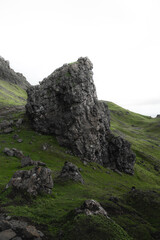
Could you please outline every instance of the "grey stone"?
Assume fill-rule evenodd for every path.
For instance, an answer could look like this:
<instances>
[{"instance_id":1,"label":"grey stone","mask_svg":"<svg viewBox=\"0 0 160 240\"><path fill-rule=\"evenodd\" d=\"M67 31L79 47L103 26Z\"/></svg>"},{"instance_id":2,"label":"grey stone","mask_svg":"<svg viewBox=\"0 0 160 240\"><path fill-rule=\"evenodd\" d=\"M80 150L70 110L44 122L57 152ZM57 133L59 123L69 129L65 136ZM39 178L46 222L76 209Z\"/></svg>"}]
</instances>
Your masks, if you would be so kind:
<instances>
[{"instance_id":1,"label":"grey stone","mask_svg":"<svg viewBox=\"0 0 160 240\"><path fill-rule=\"evenodd\" d=\"M84 181L77 166L74 164L70 162L65 162L64 166L63 167L59 176L58 177L59 179L67 181L65 180L72 180L78 182L82 182L80 183L84 184Z\"/></svg>"},{"instance_id":2,"label":"grey stone","mask_svg":"<svg viewBox=\"0 0 160 240\"><path fill-rule=\"evenodd\" d=\"M92 200L87 200L83 203L81 207L76 209L75 212L76 214L80 214L83 213L87 215L102 215L106 217L108 217L107 213L99 203L95 200L91 199Z\"/></svg>"},{"instance_id":3,"label":"grey stone","mask_svg":"<svg viewBox=\"0 0 160 240\"><path fill-rule=\"evenodd\" d=\"M16 171L10 181L6 186L6 189L12 186L13 189L15 190L23 193L24 191L30 194L31 195L35 196L39 193L41 192L49 194L51 194L53 186L53 181L51 173L51 170L47 168L37 167L34 168L30 170L24 170Z\"/></svg>"},{"instance_id":4,"label":"grey stone","mask_svg":"<svg viewBox=\"0 0 160 240\"><path fill-rule=\"evenodd\" d=\"M40 238L40 234L39 233L35 227L31 225L29 225L24 229L23 233L26 239Z\"/></svg>"},{"instance_id":5,"label":"grey stone","mask_svg":"<svg viewBox=\"0 0 160 240\"><path fill-rule=\"evenodd\" d=\"M15 238L16 234L12 229L9 229L1 232L0 233L0 240L9 240L13 239L14 236Z\"/></svg>"},{"instance_id":6,"label":"grey stone","mask_svg":"<svg viewBox=\"0 0 160 240\"><path fill-rule=\"evenodd\" d=\"M22 143L24 141L21 139L17 139L18 144L19 143Z\"/></svg>"},{"instance_id":7,"label":"grey stone","mask_svg":"<svg viewBox=\"0 0 160 240\"><path fill-rule=\"evenodd\" d=\"M18 126L22 125L23 121L23 119L21 118L17 120L16 125L17 126Z\"/></svg>"},{"instance_id":8,"label":"grey stone","mask_svg":"<svg viewBox=\"0 0 160 240\"><path fill-rule=\"evenodd\" d=\"M14 156L21 159L24 155L22 151L15 148L12 148L13 153L14 151Z\"/></svg>"},{"instance_id":9,"label":"grey stone","mask_svg":"<svg viewBox=\"0 0 160 240\"><path fill-rule=\"evenodd\" d=\"M40 161L34 161L28 156L23 156L21 160L21 166L22 168L28 166L46 166L46 164Z\"/></svg>"},{"instance_id":10,"label":"grey stone","mask_svg":"<svg viewBox=\"0 0 160 240\"><path fill-rule=\"evenodd\" d=\"M93 66L91 62L88 58L79 58L74 64L66 64L56 70L47 78L42 81L39 85L32 87L27 90L28 96L26 111L32 125L36 131L56 136L57 139L60 145L64 146L71 150L74 155L81 157L82 160L87 159L87 162L95 162L104 166L107 167L131 174L134 173L135 156L131 150L130 144L125 140L120 137L115 137L111 132L109 128L110 126L110 121L109 112L107 104L102 101L98 101L95 87L93 81L93 74L92 70Z\"/></svg>"},{"instance_id":11,"label":"grey stone","mask_svg":"<svg viewBox=\"0 0 160 240\"><path fill-rule=\"evenodd\" d=\"M7 133L10 133L14 131L13 128L9 127L5 129L4 128L3 133L9 134Z\"/></svg>"},{"instance_id":12,"label":"grey stone","mask_svg":"<svg viewBox=\"0 0 160 240\"><path fill-rule=\"evenodd\" d=\"M10 228L10 223L9 225L8 221L4 220L1 220L0 223L0 231L2 231L6 230ZM3 219L5 219L4 217Z\"/></svg>"},{"instance_id":13,"label":"grey stone","mask_svg":"<svg viewBox=\"0 0 160 240\"><path fill-rule=\"evenodd\" d=\"M3 152L8 156L9 156L13 157L14 155L14 151L8 148L4 148L4 151Z\"/></svg>"}]
</instances>

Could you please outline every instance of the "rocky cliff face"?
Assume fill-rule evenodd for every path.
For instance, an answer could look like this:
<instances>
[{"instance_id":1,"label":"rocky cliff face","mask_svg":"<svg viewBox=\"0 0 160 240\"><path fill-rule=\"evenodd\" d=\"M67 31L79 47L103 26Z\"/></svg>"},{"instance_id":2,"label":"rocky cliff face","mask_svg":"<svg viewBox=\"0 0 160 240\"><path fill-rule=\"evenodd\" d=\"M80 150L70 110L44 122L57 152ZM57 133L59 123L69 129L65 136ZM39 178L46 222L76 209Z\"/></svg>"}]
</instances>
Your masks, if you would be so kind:
<instances>
[{"instance_id":1,"label":"rocky cliff face","mask_svg":"<svg viewBox=\"0 0 160 240\"><path fill-rule=\"evenodd\" d=\"M0 79L3 80L4 80L17 85L26 90L30 85L27 81L25 77L20 73L16 73L13 69L10 68L9 62L4 59L5 58L0 57Z\"/></svg>"},{"instance_id":2,"label":"rocky cliff face","mask_svg":"<svg viewBox=\"0 0 160 240\"><path fill-rule=\"evenodd\" d=\"M133 175L134 170L133 169L135 160L135 156L130 149L130 144L126 141L119 137L114 137L109 130L109 113L108 106L104 103L98 101L95 87L92 78L93 74L92 70L93 66L91 62L88 58L79 58L77 62L70 64L66 64L52 73L49 77L43 80L40 85L32 87L27 90L28 94L28 101L26 106L26 110L29 117L35 130L45 133L55 135L60 145L67 147L76 155L84 159L98 163L104 166L120 170Z\"/></svg>"}]
</instances>

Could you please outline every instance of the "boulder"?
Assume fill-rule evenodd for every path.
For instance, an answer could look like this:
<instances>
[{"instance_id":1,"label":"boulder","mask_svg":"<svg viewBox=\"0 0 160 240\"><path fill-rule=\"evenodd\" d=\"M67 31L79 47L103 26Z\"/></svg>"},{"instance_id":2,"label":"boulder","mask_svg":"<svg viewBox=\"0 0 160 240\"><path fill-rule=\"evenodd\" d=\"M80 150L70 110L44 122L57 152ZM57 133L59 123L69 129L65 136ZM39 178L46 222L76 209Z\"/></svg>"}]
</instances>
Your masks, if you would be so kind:
<instances>
[{"instance_id":1,"label":"boulder","mask_svg":"<svg viewBox=\"0 0 160 240\"><path fill-rule=\"evenodd\" d=\"M131 174L134 173L135 156L131 150L129 143L120 137L118 138L113 135L110 130L110 123L109 110L107 104L102 101L98 101L95 86L93 82L93 74L92 70L93 66L91 62L88 58L79 58L77 61L71 64L66 64L56 70L47 78L42 81L39 85L30 87L27 91L28 95L26 110L28 116L34 129L39 132L47 134L53 134L57 139L60 145L64 146L71 150L74 155L81 157L82 161L85 159L90 162L95 162L104 166Z\"/></svg>"},{"instance_id":2,"label":"boulder","mask_svg":"<svg viewBox=\"0 0 160 240\"><path fill-rule=\"evenodd\" d=\"M14 157L12 156L19 158L20 158L24 157L23 152L15 148L10 149L8 148L4 148L4 151L3 152L8 156Z\"/></svg>"},{"instance_id":3,"label":"boulder","mask_svg":"<svg viewBox=\"0 0 160 240\"><path fill-rule=\"evenodd\" d=\"M82 182L80 183L84 184L84 181L77 166L74 164L70 162L65 162L64 166L63 167L59 176L58 175L58 179L64 180L64 181L68 180L72 180L78 182Z\"/></svg>"},{"instance_id":4,"label":"boulder","mask_svg":"<svg viewBox=\"0 0 160 240\"><path fill-rule=\"evenodd\" d=\"M8 156L9 156L13 157L14 155L14 151L13 150L8 148L4 148L4 151L3 152Z\"/></svg>"},{"instance_id":5,"label":"boulder","mask_svg":"<svg viewBox=\"0 0 160 240\"><path fill-rule=\"evenodd\" d=\"M107 213L99 203L95 200L91 199L92 200L86 200L82 205L80 208L78 208L75 210L76 214L80 214L93 215L104 215L102 216L108 217L107 214Z\"/></svg>"},{"instance_id":6,"label":"boulder","mask_svg":"<svg viewBox=\"0 0 160 240\"><path fill-rule=\"evenodd\" d=\"M53 181L51 173L51 170L48 168L36 167L30 170L24 170L16 171L10 181L7 185L6 188L11 187L15 190L24 193L22 192L26 192L30 194L31 195L36 196L37 194L42 192L43 193L51 194L53 186Z\"/></svg>"},{"instance_id":7,"label":"boulder","mask_svg":"<svg viewBox=\"0 0 160 240\"><path fill-rule=\"evenodd\" d=\"M0 239L3 240L22 240L30 239L39 240L46 239L43 233L40 231L34 226L25 221L21 220L13 219L5 220L8 218L3 215L1 215L0 220Z\"/></svg>"}]
</instances>

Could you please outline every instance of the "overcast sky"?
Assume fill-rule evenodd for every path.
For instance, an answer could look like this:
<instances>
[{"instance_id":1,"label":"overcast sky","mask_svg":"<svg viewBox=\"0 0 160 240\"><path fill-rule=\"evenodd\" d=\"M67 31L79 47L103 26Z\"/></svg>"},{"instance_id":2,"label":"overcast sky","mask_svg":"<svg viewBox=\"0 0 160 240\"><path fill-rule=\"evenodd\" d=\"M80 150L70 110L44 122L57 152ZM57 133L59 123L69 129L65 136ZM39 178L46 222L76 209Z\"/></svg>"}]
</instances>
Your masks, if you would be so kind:
<instances>
[{"instance_id":1,"label":"overcast sky","mask_svg":"<svg viewBox=\"0 0 160 240\"><path fill-rule=\"evenodd\" d=\"M10 62L11 67L16 71L23 73L29 82L34 85L46 77L57 68L66 63L74 62L80 57L88 56L93 63L94 67L94 79L99 99L111 101L130 110L146 115L155 116L160 113L160 8L160 0L0 0L0 55Z\"/></svg>"}]
</instances>

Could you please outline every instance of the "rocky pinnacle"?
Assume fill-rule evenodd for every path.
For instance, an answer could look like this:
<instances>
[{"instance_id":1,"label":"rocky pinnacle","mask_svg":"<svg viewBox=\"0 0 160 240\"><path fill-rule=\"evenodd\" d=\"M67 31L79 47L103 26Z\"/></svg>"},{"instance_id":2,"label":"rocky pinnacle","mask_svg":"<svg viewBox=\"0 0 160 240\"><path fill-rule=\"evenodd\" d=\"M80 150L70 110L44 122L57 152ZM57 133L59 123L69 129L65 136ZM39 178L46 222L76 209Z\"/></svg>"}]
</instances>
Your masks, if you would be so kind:
<instances>
[{"instance_id":1,"label":"rocky pinnacle","mask_svg":"<svg viewBox=\"0 0 160 240\"><path fill-rule=\"evenodd\" d=\"M103 102L98 101L95 86L93 82L93 71L92 73L93 66L91 62L88 58L79 58L76 63L66 64L56 70L49 76L42 81L39 85L30 87L27 91L28 95L28 101L26 107L27 114L35 130L40 132L55 135L59 143L59 144L68 148L77 156L81 157L81 159L97 163L112 169L117 169L122 172L133 174L134 170L135 156L131 150L129 142L120 137L115 137L109 129L110 125L108 105Z\"/></svg>"}]
</instances>

